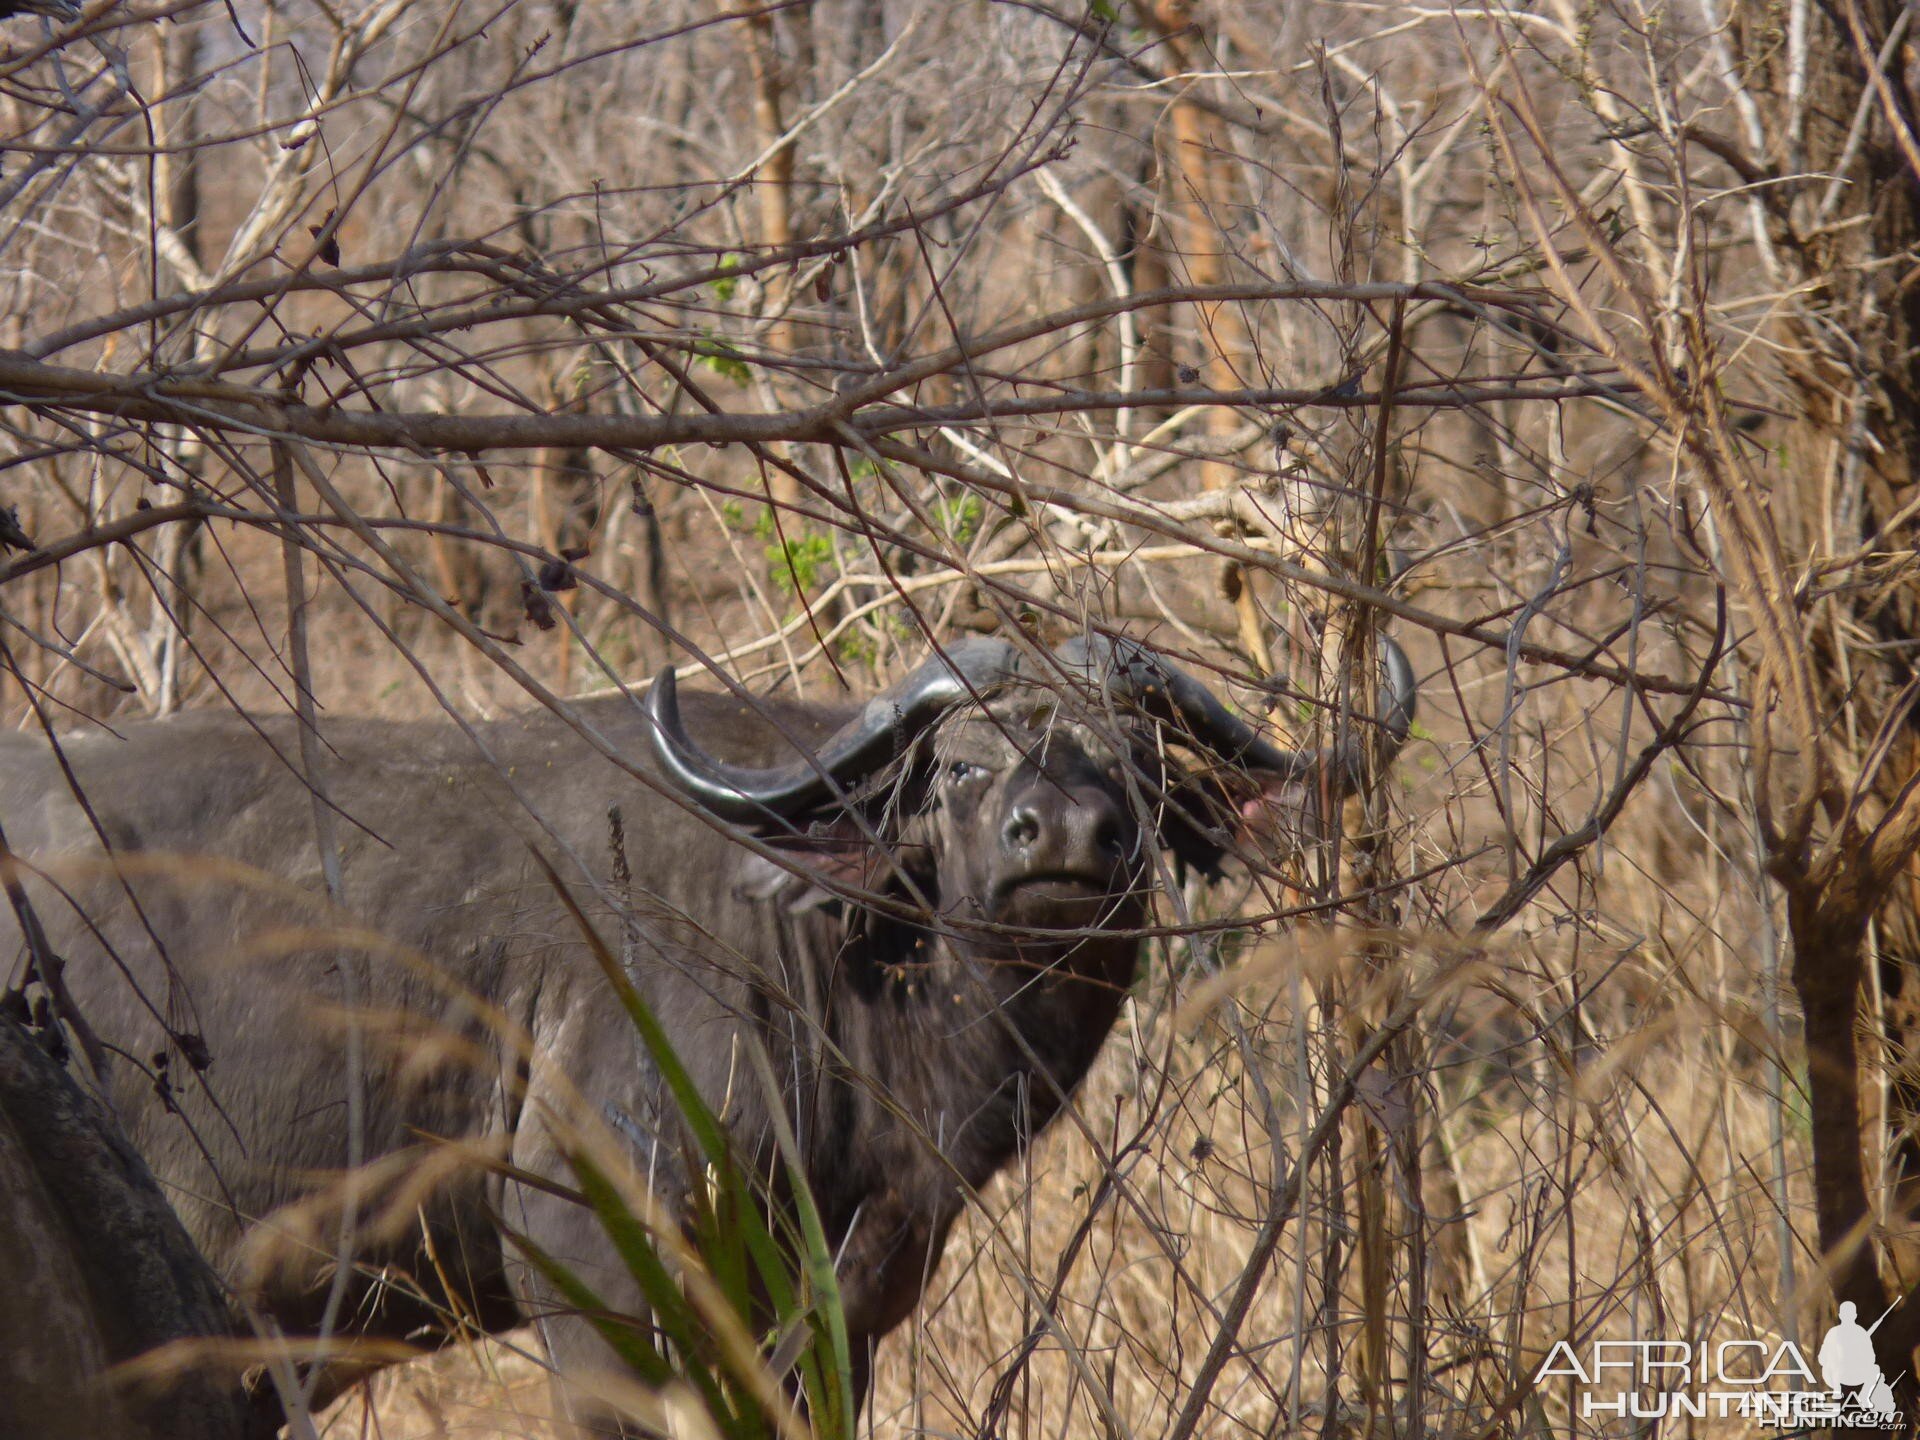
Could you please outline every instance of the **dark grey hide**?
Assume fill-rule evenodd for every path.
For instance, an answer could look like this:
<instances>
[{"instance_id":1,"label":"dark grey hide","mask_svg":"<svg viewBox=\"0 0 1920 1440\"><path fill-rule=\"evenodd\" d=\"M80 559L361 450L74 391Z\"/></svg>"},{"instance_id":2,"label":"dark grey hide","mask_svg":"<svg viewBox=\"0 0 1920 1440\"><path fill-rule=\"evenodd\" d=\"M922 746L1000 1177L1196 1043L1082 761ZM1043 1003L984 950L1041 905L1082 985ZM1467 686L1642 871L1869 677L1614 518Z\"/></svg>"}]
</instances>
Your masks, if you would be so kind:
<instances>
[{"instance_id":1,"label":"dark grey hide","mask_svg":"<svg viewBox=\"0 0 1920 1440\"><path fill-rule=\"evenodd\" d=\"M477 1140L529 1173L571 1180L549 1117L589 1111L668 1202L686 1193L679 1134L631 1027L533 852L550 862L651 1003L746 1159L766 1171L774 1127L741 1045L765 1046L839 1265L863 1384L869 1345L910 1314L963 1200L1051 1118L1088 1069L1132 980L1159 846L1209 865L1226 838L1205 828L1248 792L1247 767L1288 806L1347 788L1356 755L1299 755L1268 747L1195 681L1134 646L1101 642L1025 657L1002 642L971 640L856 711L654 689L651 712L617 696L578 705L587 726L694 806L632 777L545 711L479 726L485 756L451 723L324 722L327 793L338 813L347 909L380 941L342 943L330 917L293 720L200 712L67 739L64 749L113 857L40 739L0 737L0 823L32 868L29 885L81 1013L108 1046L121 1118L206 1254L294 1334L319 1323L338 1223L310 1200L350 1157L342 1004L352 970L365 980L365 1158L387 1163L369 1201L345 1329L430 1342L447 1304L493 1330L534 1318L562 1368L606 1366L611 1353L511 1261L502 1221L575 1268L614 1306L641 1307L589 1214L539 1189L443 1162L438 1185L408 1184L438 1136ZM1414 699L1403 655L1388 646L1385 754L1405 737ZM1181 745L1213 779L1165 773L1162 740ZM624 818L627 884L608 831L613 806ZM8 919L3 935L17 985L25 952ZM748 831L775 848L780 863L740 843ZM530 1068L502 1029L531 1037ZM850 888L886 897L879 907L848 902Z\"/></svg>"},{"instance_id":2,"label":"dark grey hide","mask_svg":"<svg viewBox=\"0 0 1920 1440\"><path fill-rule=\"evenodd\" d=\"M222 1337L230 1324L224 1296L148 1170L100 1105L11 1017L0 1014L0 1437L86 1436L91 1440L241 1440L249 1417L244 1395L232 1372L188 1365L169 1366L140 1385L114 1384L109 1371L173 1343Z\"/></svg>"}]
</instances>

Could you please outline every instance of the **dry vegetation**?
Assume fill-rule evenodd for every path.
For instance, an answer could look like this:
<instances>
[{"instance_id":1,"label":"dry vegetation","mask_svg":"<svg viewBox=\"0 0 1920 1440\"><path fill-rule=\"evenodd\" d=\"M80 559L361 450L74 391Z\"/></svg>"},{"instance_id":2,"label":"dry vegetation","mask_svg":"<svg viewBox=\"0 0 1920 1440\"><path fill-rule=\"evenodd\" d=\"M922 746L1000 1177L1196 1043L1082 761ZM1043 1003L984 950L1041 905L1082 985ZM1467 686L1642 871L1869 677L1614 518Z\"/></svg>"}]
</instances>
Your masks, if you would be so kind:
<instances>
[{"instance_id":1,"label":"dry vegetation","mask_svg":"<svg viewBox=\"0 0 1920 1440\"><path fill-rule=\"evenodd\" d=\"M1304 742L1371 705L1373 635L1390 628L1422 676L1418 736L1321 845L1165 893L1150 969L1077 1110L968 1213L918 1318L883 1351L873 1433L1028 1437L1600 1433L1570 1388L1530 1380L1557 1339L1767 1337L1815 1345L1841 1297L1873 1316L1914 1284L1916 974L1913 515L1920 450L1920 165L1909 10L1888 0L1543 0L1535 5L859 0L224 4L96 2L76 22L8 21L0 49L0 497L33 545L0 566L0 658L9 721L67 729L204 704L476 715L718 666L759 692L858 693L959 629L1062 637L1090 624L1153 639ZM326 1435L544 1434L535 1364L488 1344L392 1372L321 1420ZM1920 1341L1920 1302L1881 1331L1882 1361Z\"/></svg>"}]
</instances>

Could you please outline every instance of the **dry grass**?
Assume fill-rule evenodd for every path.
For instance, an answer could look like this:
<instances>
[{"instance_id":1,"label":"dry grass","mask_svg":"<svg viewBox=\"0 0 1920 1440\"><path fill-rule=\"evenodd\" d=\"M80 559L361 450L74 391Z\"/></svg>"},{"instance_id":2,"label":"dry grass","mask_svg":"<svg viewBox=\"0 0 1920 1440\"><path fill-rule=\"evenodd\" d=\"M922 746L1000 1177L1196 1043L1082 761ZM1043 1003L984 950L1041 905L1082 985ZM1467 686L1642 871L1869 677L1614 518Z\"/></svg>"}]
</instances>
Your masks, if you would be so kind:
<instances>
[{"instance_id":1,"label":"dry grass","mask_svg":"<svg viewBox=\"0 0 1920 1440\"><path fill-rule=\"evenodd\" d=\"M546 1369L527 1352L537 1342L529 1330L504 1337L459 1344L430 1357L384 1372L335 1404L316 1424L325 1440L455 1440L464 1437L498 1437L502 1440L561 1440L564 1428L553 1422L551 1390Z\"/></svg>"},{"instance_id":2,"label":"dry grass","mask_svg":"<svg viewBox=\"0 0 1920 1440\"><path fill-rule=\"evenodd\" d=\"M1514 945L1469 966L1415 954L1409 966L1454 964L1462 980L1433 1003L1416 1095L1384 1086L1365 1091L1341 1128L1342 1155L1309 1185L1304 1221L1289 1225L1196 1435L1223 1438L1324 1427L1330 1364L1339 1370L1340 1432L1362 1433L1370 1404L1406 1412L1409 1345L1427 1355L1422 1419L1432 1434L1469 1434L1488 1423L1567 1429L1577 1394L1523 1383L1562 1337L1807 1337L1831 1320L1824 1294L1807 1295L1807 1255L1798 1254L1799 1300L1782 1282L1770 1129L1774 1112L1755 1053L1727 1037L1758 1026L1651 983L1641 1005L1587 1011L1580 1045L1555 1020L1568 947ZM1006 1436L1168 1435L1272 1200L1324 1093L1326 1067L1360 1013L1376 1010L1383 988L1352 949L1307 936L1254 952L1206 1010L1176 1009L1164 979L1141 992L1079 1097L1076 1119L1063 1119L961 1219L917 1317L883 1345L867 1425L874 1436L975 1435L991 1414ZM328 1437L547 1436L545 1374L529 1356L485 1343L460 1347L385 1374L327 1416ZM1384 1246L1387 1366L1379 1382L1367 1374L1367 1246ZM1417 1179L1392 1165L1392 1138L1417 1122L1423 1128ZM1793 1215L1804 1218L1805 1134L1787 1137ZM1412 1311L1407 1267L1424 1266L1427 1295ZM1040 1332L1011 1387L1002 1379L1036 1327ZM1742 1421L1696 1425L1697 1435L1747 1433ZM1308 1107L1297 1104L1301 1072L1313 1077Z\"/></svg>"}]
</instances>

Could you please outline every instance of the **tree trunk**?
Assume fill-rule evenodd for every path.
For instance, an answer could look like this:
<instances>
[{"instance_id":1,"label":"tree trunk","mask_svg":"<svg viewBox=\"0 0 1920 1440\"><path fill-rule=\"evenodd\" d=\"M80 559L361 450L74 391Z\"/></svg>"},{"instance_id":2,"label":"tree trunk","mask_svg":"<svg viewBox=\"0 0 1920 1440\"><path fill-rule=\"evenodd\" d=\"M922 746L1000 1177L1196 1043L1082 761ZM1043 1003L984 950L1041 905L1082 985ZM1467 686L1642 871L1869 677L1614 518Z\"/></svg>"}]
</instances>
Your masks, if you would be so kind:
<instances>
[{"instance_id":1,"label":"tree trunk","mask_svg":"<svg viewBox=\"0 0 1920 1440\"><path fill-rule=\"evenodd\" d=\"M1804 61L1779 40L1778 11L1756 5L1738 9L1732 32L1766 146L1752 167L1786 182L1769 200L1769 240L1784 272L1775 282L1800 297L1787 317L1782 367L1795 396L1785 426L1786 477L1771 499L1784 546L1797 570L1813 557L1846 559L1800 601L1836 775L1848 786L1867 765L1884 716L1915 672L1911 645L1920 616L1910 544L1897 517L1920 491L1920 287L1913 284L1911 258L1920 242L1920 150L1914 146L1914 70L1889 38L1905 7L1897 0L1836 0L1807 9ZM1786 887L1796 986L1805 1017L1818 1224L1835 1295L1878 1313L1910 1283L1884 1238L1920 1213L1920 1147L1912 1133L1920 1107L1920 1079L1910 1058L1920 1046L1920 896L1909 860L1885 895L1860 890L1844 862L1809 876L1792 856L1774 855L1773 868ZM1920 757L1911 721L1901 725L1867 780L1867 816L1893 805ZM1920 1336L1910 1302L1895 1312L1881 1336L1883 1361L1897 1374ZM1861 1084L1884 1066L1888 1113L1863 1103ZM1881 998L1861 1054L1861 1001L1871 977Z\"/></svg>"},{"instance_id":2,"label":"tree trunk","mask_svg":"<svg viewBox=\"0 0 1920 1440\"><path fill-rule=\"evenodd\" d=\"M121 1136L112 1118L14 1020L0 1016L0 1295L0 1410L7 1435L83 1435L112 1440L236 1440L246 1433L247 1409L241 1388L187 1357L147 1384L112 1385L106 1370L174 1342L226 1337L232 1322L217 1281L185 1233L144 1163Z\"/></svg>"}]
</instances>

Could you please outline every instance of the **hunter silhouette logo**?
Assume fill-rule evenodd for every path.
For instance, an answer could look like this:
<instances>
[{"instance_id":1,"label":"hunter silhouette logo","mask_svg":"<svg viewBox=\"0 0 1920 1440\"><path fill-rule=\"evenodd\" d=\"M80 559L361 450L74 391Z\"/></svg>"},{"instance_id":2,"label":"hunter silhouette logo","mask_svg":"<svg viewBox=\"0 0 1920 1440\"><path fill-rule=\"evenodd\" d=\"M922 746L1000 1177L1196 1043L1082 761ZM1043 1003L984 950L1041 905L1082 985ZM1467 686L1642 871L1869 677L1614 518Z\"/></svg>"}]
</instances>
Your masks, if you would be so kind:
<instances>
[{"instance_id":1,"label":"hunter silhouette logo","mask_svg":"<svg viewBox=\"0 0 1920 1440\"><path fill-rule=\"evenodd\" d=\"M1894 1414L1896 1407L1891 1388L1882 1374L1872 1343L1872 1336L1894 1307L1889 1307L1871 1327L1861 1327L1857 1322L1857 1307L1850 1301L1839 1306L1837 1323L1826 1332L1818 1353L1818 1361L1825 1384L1844 1402L1850 1399L1861 1409L1885 1415Z\"/></svg>"},{"instance_id":2,"label":"hunter silhouette logo","mask_svg":"<svg viewBox=\"0 0 1920 1440\"><path fill-rule=\"evenodd\" d=\"M1895 1431L1904 1424L1892 1387L1875 1352L1873 1336L1894 1306L1865 1328L1859 1324L1854 1303L1841 1304L1837 1322L1825 1332L1816 1355L1817 1370L1794 1340L1750 1335L1635 1340L1590 1338L1580 1350L1567 1340L1557 1341L1534 1377L1535 1384L1559 1389L1577 1419L1741 1418L1765 1431L1822 1432L1834 1430Z\"/></svg>"}]
</instances>

